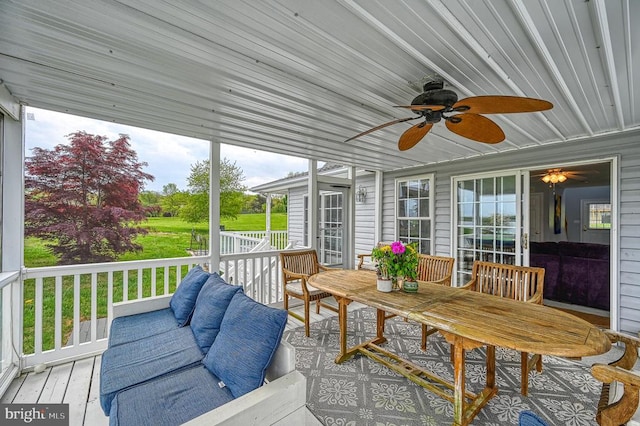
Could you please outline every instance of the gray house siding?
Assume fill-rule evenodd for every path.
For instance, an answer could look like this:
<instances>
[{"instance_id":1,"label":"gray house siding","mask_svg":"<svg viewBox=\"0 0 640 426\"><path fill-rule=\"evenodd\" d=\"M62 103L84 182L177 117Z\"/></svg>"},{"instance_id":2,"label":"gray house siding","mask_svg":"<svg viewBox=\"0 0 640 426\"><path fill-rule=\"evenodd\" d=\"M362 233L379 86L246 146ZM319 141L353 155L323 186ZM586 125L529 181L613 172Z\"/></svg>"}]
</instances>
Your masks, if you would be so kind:
<instances>
[{"instance_id":1,"label":"gray house siding","mask_svg":"<svg viewBox=\"0 0 640 426\"><path fill-rule=\"evenodd\" d=\"M619 328L623 331L636 334L640 329L640 137L637 132L613 139L595 138L587 140L515 151L455 162L434 165L385 173L383 187L383 236L385 240L395 239L395 199L394 183L396 178L435 173L435 255L451 255L451 181L453 176L502 170L540 168L549 167L561 163L590 162L617 157L619 167L618 194L612 194L612 203L617 197L619 217L619 252L617 257L619 276L612 279L619 290Z\"/></svg>"},{"instance_id":2,"label":"gray house siding","mask_svg":"<svg viewBox=\"0 0 640 426\"><path fill-rule=\"evenodd\" d=\"M306 193L306 187L295 188L289 189L287 202L288 212L288 225L289 241L291 242L295 241L298 246L302 246L304 243L304 196Z\"/></svg>"},{"instance_id":3,"label":"gray house siding","mask_svg":"<svg viewBox=\"0 0 640 426\"><path fill-rule=\"evenodd\" d=\"M620 184L619 189L620 245L619 266L620 298L620 330L637 333L640 328L640 140L636 139L634 144L620 148Z\"/></svg>"},{"instance_id":4,"label":"gray house siding","mask_svg":"<svg viewBox=\"0 0 640 426\"><path fill-rule=\"evenodd\" d=\"M618 276L612 276L613 284L619 290L618 317L613 319L613 325L626 332L637 333L640 329L640 131L611 139L599 138L508 152L500 154L490 154L463 161L431 165L385 173L382 186L382 241L390 241L396 239L395 218L395 179L433 173L435 197L434 228L434 255L451 256L452 210L451 212L452 177L470 174L513 169L541 169L568 163L603 161L617 157L618 165L618 182L617 193L612 195L612 203L617 203L618 219L618 253L612 253L612 258L617 261ZM355 253L368 253L374 244L374 215L375 197L373 176L358 177L357 184L366 187L368 193L366 203L356 203L356 236ZM289 230L291 238L303 243L303 197L307 188L289 190Z\"/></svg>"},{"instance_id":5,"label":"gray house siding","mask_svg":"<svg viewBox=\"0 0 640 426\"><path fill-rule=\"evenodd\" d=\"M450 176L443 172L434 176L435 211L434 216L434 248L433 255L450 256L450 235L451 231L450 222ZM396 173L386 173L384 177L383 190L383 241L394 241L396 238L396 229L395 216L396 212L395 199L396 195L395 186L395 182L397 178L404 178L432 173L434 169L426 168L407 170Z\"/></svg>"},{"instance_id":6,"label":"gray house siding","mask_svg":"<svg viewBox=\"0 0 640 426\"><path fill-rule=\"evenodd\" d=\"M370 253L373 246L377 243L374 238L375 217L374 219L376 198L375 189L375 182L374 175L361 176L356 178L356 188L362 187L366 189L367 193L365 202L356 202L355 206L356 210L355 237L355 254L366 254Z\"/></svg>"}]
</instances>

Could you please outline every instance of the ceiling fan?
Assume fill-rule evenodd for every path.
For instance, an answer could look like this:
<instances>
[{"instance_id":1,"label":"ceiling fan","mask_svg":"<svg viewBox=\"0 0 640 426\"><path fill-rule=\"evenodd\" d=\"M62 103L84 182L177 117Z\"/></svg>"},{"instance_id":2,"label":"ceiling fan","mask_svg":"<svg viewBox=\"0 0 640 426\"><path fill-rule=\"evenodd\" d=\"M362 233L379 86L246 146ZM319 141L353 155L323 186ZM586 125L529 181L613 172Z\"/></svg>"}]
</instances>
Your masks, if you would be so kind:
<instances>
[{"instance_id":1,"label":"ceiling fan","mask_svg":"<svg viewBox=\"0 0 640 426\"><path fill-rule=\"evenodd\" d=\"M544 111L552 108L553 104L547 101L532 98L509 96L478 96L465 98L459 101L456 93L451 90L443 89L444 84L442 80L434 80L426 83L423 88L424 93L414 98L410 105L395 106L412 110L418 116L399 119L377 126L350 138L344 142L347 142L394 124L423 118L424 121L412 126L402 134L398 142L398 148L402 151L412 148L430 131L434 124L444 119L447 128L454 133L469 139L479 142L492 144L502 142L505 138L505 134L496 123L480 114L497 114Z\"/></svg>"},{"instance_id":2,"label":"ceiling fan","mask_svg":"<svg viewBox=\"0 0 640 426\"><path fill-rule=\"evenodd\" d=\"M531 177L540 177L543 182L551 185L564 182L568 179L572 179L584 182L588 181L588 179L585 175L596 174L600 173L596 170L578 170L564 171L558 167L553 169L549 169L545 172L533 175Z\"/></svg>"}]
</instances>

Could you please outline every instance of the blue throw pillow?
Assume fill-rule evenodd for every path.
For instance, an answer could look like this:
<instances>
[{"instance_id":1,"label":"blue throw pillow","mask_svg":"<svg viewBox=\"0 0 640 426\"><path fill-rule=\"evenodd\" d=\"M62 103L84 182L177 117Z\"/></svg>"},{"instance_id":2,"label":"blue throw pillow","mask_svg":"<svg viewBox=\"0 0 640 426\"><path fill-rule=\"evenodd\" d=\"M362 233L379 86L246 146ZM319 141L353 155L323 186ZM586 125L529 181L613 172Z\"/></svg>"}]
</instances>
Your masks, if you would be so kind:
<instances>
[{"instance_id":1,"label":"blue throw pillow","mask_svg":"<svg viewBox=\"0 0 640 426\"><path fill-rule=\"evenodd\" d=\"M197 297L202 287L209 277L210 273L206 272L198 265L191 269L181 282L177 287L175 292L170 301L170 307L178 322L178 326L182 327L188 323L194 308Z\"/></svg>"},{"instance_id":2,"label":"blue throw pillow","mask_svg":"<svg viewBox=\"0 0 640 426\"><path fill-rule=\"evenodd\" d=\"M192 317L190 323L191 328L197 343L204 353L206 354L219 333L222 320L231 300L236 293L242 291L241 286L233 286L228 284L220 277L216 274L212 274L210 278L204 284L198 295Z\"/></svg>"},{"instance_id":3,"label":"blue throw pillow","mask_svg":"<svg viewBox=\"0 0 640 426\"><path fill-rule=\"evenodd\" d=\"M279 344L287 321L287 314L285 310L268 307L253 300L244 294L239 292L234 295L228 307L221 324L220 331L208 353L202 361L209 371L221 379L235 397L239 397L261 386L264 381L266 371Z\"/></svg>"},{"instance_id":4,"label":"blue throw pillow","mask_svg":"<svg viewBox=\"0 0 640 426\"><path fill-rule=\"evenodd\" d=\"M538 416L529 410L525 410L520 413L519 418L519 426L547 426L547 423Z\"/></svg>"}]
</instances>

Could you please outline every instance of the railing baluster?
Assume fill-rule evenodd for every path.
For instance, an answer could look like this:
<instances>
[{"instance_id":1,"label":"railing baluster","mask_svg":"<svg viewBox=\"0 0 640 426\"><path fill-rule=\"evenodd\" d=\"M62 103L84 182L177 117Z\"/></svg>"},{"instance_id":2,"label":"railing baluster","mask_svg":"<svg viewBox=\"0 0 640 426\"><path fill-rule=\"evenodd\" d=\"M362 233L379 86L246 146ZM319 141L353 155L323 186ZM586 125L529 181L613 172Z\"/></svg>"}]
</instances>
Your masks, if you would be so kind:
<instances>
[{"instance_id":1,"label":"railing baluster","mask_svg":"<svg viewBox=\"0 0 640 426\"><path fill-rule=\"evenodd\" d=\"M74 281L73 304L73 346L78 346L80 342L80 274L73 274Z\"/></svg>"},{"instance_id":2,"label":"railing baluster","mask_svg":"<svg viewBox=\"0 0 640 426\"><path fill-rule=\"evenodd\" d=\"M43 308L42 304L43 296L43 278L39 278L35 280L35 300L33 301L34 305L35 314L34 323L34 330L35 334L34 339L34 347L36 355L42 353L42 335L43 331L42 324L42 318Z\"/></svg>"},{"instance_id":3,"label":"railing baluster","mask_svg":"<svg viewBox=\"0 0 640 426\"><path fill-rule=\"evenodd\" d=\"M91 338L90 342L95 342L97 339L97 273L94 271L91 275Z\"/></svg>"},{"instance_id":4,"label":"railing baluster","mask_svg":"<svg viewBox=\"0 0 640 426\"><path fill-rule=\"evenodd\" d=\"M112 311L113 303L113 271L108 271L107 278L107 322L108 320L107 329L107 337L108 334L110 323L113 317L113 309Z\"/></svg>"},{"instance_id":5,"label":"railing baluster","mask_svg":"<svg viewBox=\"0 0 640 426\"><path fill-rule=\"evenodd\" d=\"M138 268L137 271L137 299L139 300L143 298L143 279L142 281L143 275L143 268Z\"/></svg>"},{"instance_id":6,"label":"railing baluster","mask_svg":"<svg viewBox=\"0 0 640 426\"><path fill-rule=\"evenodd\" d=\"M55 305L54 310L54 346L55 350L60 350L62 346L62 297L63 293L62 286L62 276L56 274L55 278L54 301Z\"/></svg>"},{"instance_id":7,"label":"railing baluster","mask_svg":"<svg viewBox=\"0 0 640 426\"><path fill-rule=\"evenodd\" d=\"M164 266L164 295L165 295L169 294L169 270L170 272L169 266Z\"/></svg>"},{"instance_id":8,"label":"railing baluster","mask_svg":"<svg viewBox=\"0 0 640 426\"><path fill-rule=\"evenodd\" d=\"M152 267L151 270L151 296L154 297L156 296L156 267Z\"/></svg>"},{"instance_id":9,"label":"railing baluster","mask_svg":"<svg viewBox=\"0 0 640 426\"><path fill-rule=\"evenodd\" d=\"M128 295L128 269L125 269L123 272L123 301L127 301L129 300Z\"/></svg>"}]
</instances>

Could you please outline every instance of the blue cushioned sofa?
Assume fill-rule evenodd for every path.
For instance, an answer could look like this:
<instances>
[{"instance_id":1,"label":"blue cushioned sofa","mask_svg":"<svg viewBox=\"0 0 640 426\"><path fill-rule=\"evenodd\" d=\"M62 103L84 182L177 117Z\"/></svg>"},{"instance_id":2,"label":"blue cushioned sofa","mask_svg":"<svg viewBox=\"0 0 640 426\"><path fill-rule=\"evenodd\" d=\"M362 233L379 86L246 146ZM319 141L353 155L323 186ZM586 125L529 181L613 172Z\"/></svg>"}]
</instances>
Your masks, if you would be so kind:
<instances>
[{"instance_id":1,"label":"blue cushioned sofa","mask_svg":"<svg viewBox=\"0 0 640 426\"><path fill-rule=\"evenodd\" d=\"M112 426L151 424L157 425L198 424L215 425L228 424L257 425L278 423L291 425L304 423L306 395L306 379L295 368L294 347L280 340L287 317L286 311L261 305L245 295L240 287L228 285L219 275L194 267L171 295L114 304L108 349L103 353L100 378L100 403Z\"/></svg>"}]
</instances>

